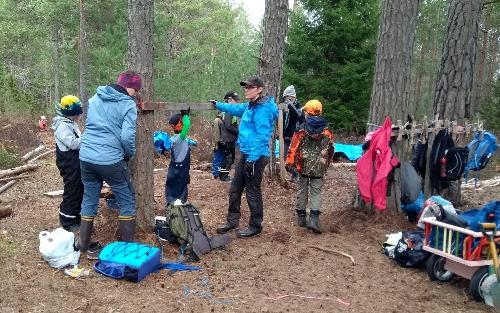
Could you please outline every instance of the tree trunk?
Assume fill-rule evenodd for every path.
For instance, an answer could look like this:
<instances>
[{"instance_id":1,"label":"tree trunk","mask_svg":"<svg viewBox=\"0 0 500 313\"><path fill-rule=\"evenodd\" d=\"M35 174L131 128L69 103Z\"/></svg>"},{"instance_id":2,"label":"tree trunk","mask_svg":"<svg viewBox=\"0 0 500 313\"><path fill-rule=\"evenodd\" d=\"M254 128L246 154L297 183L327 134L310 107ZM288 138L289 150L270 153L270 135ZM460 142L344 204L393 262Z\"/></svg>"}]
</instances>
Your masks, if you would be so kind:
<instances>
[{"instance_id":1,"label":"tree trunk","mask_svg":"<svg viewBox=\"0 0 500 313\"><path fill-rule=\"evenodd\" d=\"M410 1L400 0L394 1L384 0L382 3L382 12L380 20L376 62L371 99L369 118L371 124L378 125L382 123L386 116L390 115L393 121L400 120L404 120L409 112L409 101L411 89L411 70L413 47L415 35L417 17L420 0Z\"/></svg>"},{"instance_id":2,"label":"tree trunk","mask_svg":"<svg viewBox=\"0 0 500 313\"><path fill-rule=\"evenodd\" d=\"M382 123L386 116L390 116L395 123L397 119L403 121L410 112L411 74L413 47L415 38L416 24L420 0L411 1L399 0L383 0L380 21L376 60L369 116L370 125L378 125ZM394 181L387 186L391 196L387 198L387 208L395 212L400 209L400 196L399 171L395 170ZM395 144L391 144L394 153L403 159L402 153L403 149L402 140Z\"/></svg>"},{"instance_id":3,"label":"tree trunk","mask_svg":"<svg viewBox=\"0 0 500 313\"><path fill-rule=\"evenodd\" d=\"M60 53L60 25L54 25L53 32L53 49L54 56L53 54L54 64L54 100L55 102L59 102L61 97L60 92L60 58L61 60Z\"/></svg>"},{"instance_id":4,"label":"tree trunk","mask_svg":"<svg viewBox=\"0 0 500 313\"><path fill-rule=\"evenodd\" d=\"M288 0L266 0L265 4L264 27L264 31L259 64L258 69L258 74L264 81L266 85L266 93L274 97L278 103L279 97L281 81L283 73L283 59L288 21Z\"/></svg>"},{"instance_id":5,"label":"tree trunk","mask_svg":"<svg viewBox=\"0 0 500 313\"><path fill-rule=\"evenodd\" d=\"M483 0L450 0L448 7L448 16L446 32L445 34L440 67L438 74L435 94L433 104L434 115L437 114L440 119L444 119L455 120L460 123L463 123L464 118L471 118L471 101L472 91L479 25Z\"/></svg>"},{"instance_id":6,"label":"tree trunk","mask_svg":"<svg viewBox=\"0 0 500 313\"><path fill-rule=\"evenodd\" d=\"M415 98L414 107L409 111L415 113L419 108L422 94L421 90L423 73L424 72L425 52L425 47L422 43L422 46L420 47L419 58L419 65L417 73L416 81Z\"/></svg>"},{"instance_id":7,"label":"tree trunk","mask_svg":"<svg viewBox=\"0 0 500 313\"><path fill-rule=\"evenodd\" d=\"M141 74L143 81L143 89L141 95L143 101L153 100L153 36L154 14L154 0L128 0L128 65L129 69L134 70ZM141 111L138 116L137 124L136 145L136 154L131 166L136 194L137 218L137 226L144 231L153 229L154 223L154 190L153 159L154 153L151 141L154 124L154 111Z\"/></svg>"},{"instance_id":8,"label":"tree trunk","mask_svg":"<svg viewBox=\"0 0 500 313\"><path fill-rule=\"evenodd\" d=\"M263 38L258 68L258 75L262 78L266 85L265 93L274 97L277 104L279 101L279 97L282 75L283 77L283 58L285 45L285 41L288 25L288 0L265 0L265 11L263 24L264 30ZM274 149L274 135L271 144L271 153L269 170L271 175L274 175L275 164Z\"/></svg>"},{"instance_id":9,"label":"tree trunk","mask_svg":"<svg viewBox=\"0 0 500 313\"><path fill-rule=\"evenodd\" d=\"M84 124L86 119L88 108L88 94L86 88L87 70L86 47L87 47L86 40L86 26L85 19L86 17L84 0L80 0L80 17L79 40L79 95L83 110L82 120Z\"/></svg>"},{"instance_id":10,"label":"tree trunk","mask_svg":"<svg viewBox=\"0 0 500 313\"><path fill-rule=\"evenodd\" d=\"M487 78L484 95L486 97L491 97L493 94L493 88L495 83L496 71L495 69L497 68L500 60L498 40L490 40L489 57L490 57L488 69ZM492 39L498 38L498 33L492 33Z\"/></svg>"}]
</instances>

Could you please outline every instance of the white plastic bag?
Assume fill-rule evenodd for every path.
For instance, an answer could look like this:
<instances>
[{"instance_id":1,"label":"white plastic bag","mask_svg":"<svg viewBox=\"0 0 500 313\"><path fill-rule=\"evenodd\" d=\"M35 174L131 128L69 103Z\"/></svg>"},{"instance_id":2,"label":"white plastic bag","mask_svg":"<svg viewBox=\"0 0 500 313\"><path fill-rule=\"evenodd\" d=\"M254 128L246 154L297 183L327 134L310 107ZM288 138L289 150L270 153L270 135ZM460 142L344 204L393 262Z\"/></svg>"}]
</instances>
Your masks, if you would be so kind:
<instances>
[{"instance_id":1,"label":"white plastic bag","mask_svg":"<svg viewBox=\"0 0 500 313\"><path fill-rule=\"evenodd\" d=\"M74 234L65 230L62 228L58 228L51 232L45 231L39 232L39 242L40 240L39 250L43 257L49 264L52 267L59 269L68 265L74 265L78 264L80 253L79 251L74 251L73 244L74 246Z\"/></svg>"}]
</instances>

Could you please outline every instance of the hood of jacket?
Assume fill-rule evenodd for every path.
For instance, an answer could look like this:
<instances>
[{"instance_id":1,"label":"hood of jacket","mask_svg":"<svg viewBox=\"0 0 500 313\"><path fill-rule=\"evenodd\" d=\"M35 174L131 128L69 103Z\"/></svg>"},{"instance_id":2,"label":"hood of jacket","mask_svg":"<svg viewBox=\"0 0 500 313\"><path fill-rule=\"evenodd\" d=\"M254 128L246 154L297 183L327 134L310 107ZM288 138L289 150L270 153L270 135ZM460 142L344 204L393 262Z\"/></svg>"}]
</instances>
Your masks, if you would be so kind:
<instances>
[{"instance_id":1,"label":"hood of jacket","mask_svg":"<svg viewBox=\"0 0 500 313\"><path fill-rule=\"evenodd\" d=\"M132 97L118 91L114 88L113 87L108 85L109 86L99 86L96 93L98 97L105 101L110 101L114 102L130 100L132 99Z\"/></svg>"},{"instance_id":2,"label":"hood of jacket","mask_svg":"<svg viewBox=\"0 0 500 313\"><path fill-rule=\"evenodd\" d=\"M61 123L65 122L69 122L73 123L73 121L63 116L56 115L53 119L52 122L52 129L55 130L59 127Z\"/></svg>"},{"instance_id":3,"label":"hood of jacket","mask_svg":"<svg viewBox=\"0 0 500 313\"><path fill-rule=\"evenodd\" d=\"M328 126L328 121L327 123L326 119L321 116L312 116L305 119L304 128L308 135L313 137L321 134L326 127Z\"/></svg>"}]
</instances>

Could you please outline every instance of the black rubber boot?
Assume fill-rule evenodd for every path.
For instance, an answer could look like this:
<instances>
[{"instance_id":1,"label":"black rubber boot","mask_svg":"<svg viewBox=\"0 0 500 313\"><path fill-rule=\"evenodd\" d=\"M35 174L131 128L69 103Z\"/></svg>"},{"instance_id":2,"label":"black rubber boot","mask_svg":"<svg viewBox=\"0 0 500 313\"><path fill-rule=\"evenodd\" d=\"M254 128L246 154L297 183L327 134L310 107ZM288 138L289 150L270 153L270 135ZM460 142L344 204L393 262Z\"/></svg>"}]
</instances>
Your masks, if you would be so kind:
<instances>
[{"instance_id":1,"label":"black rubber boot","mask_svg":"<svg viewBox=\"0 0 500 313\"><path fill-rule=\"evenodd\" d=\"M133 242L134 240L135 231L136 225L135 219L131 220L121 220L119 221L120 225L120 232L121 240L125 242Z\"/></svg>"},{"instance_id":2,"label":"black rubber boot","mask_svg":"<svg viewBox=\"0 0 500 313\"><path fill-rule=\"evenodd\" d=\"M296 209L297 219L297 225L300 227L306 227L306 221L307 215L305 210L302 210Z\"/></svg>"},{"instance_id":3,"label":"black rubber boot","mask_svg":"<svg viewBox=\"0 0 500 313\"><path fill-rule=\"evenodd\" d=\"M320 228L319 221L319 216L321 212L317 210L311 210L310 213L309 218L309 222L307 226L307 228L311 230L315 233L317 234L321 234L322 232Z\"/></svg>"},{"instance_id":4,"label":"black rubber boot","mask_svg":"<svg viewBox=\"0 0 500 313\"><path fill-rule=\"evenodd\" d=\"M89 221L82 220L80 224L80 235L76 247L79 251L84 253L88 251L93 225L93 221L89 222Z\"/></svg>"}]
</instances>

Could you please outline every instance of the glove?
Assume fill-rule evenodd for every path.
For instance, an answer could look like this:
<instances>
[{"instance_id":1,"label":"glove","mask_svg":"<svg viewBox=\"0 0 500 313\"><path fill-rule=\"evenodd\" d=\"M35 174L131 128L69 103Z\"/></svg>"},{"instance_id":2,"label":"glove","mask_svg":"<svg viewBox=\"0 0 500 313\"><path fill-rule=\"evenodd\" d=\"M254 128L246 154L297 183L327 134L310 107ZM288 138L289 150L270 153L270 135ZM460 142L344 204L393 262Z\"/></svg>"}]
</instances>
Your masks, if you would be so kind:
<instances>
[{"instance_id":1,"label":"glove","mask_svg":"<svg viewBox=\"0 0 500 313\"><path fill-rule=\"evenodd\" d=\"M209 101L214 109L216 108L216 100L209 100Z\"/></svg>"},{"instance_id":2,"label":"glove","mask_svg":"<svg viewBox=\"0 0 500 313\"><path fill-rule=\"evenodd\" d=\"M189 116L190 114L190 108L189 106L187 110L180 110L180 112L182 116L187 115Z\"/></svg>"},{"instance_id":3,"label":"glove","mask_svg":"<svg viewBox=\"0 0 500 313\"><path fill-rule=\"evenodd\" d=\"M248 178L252 178L253 177L255 173L254 168L255 170L255 162L253 162L247 161L245 164L245 174Z\"/></svg>"}]
</instances>

